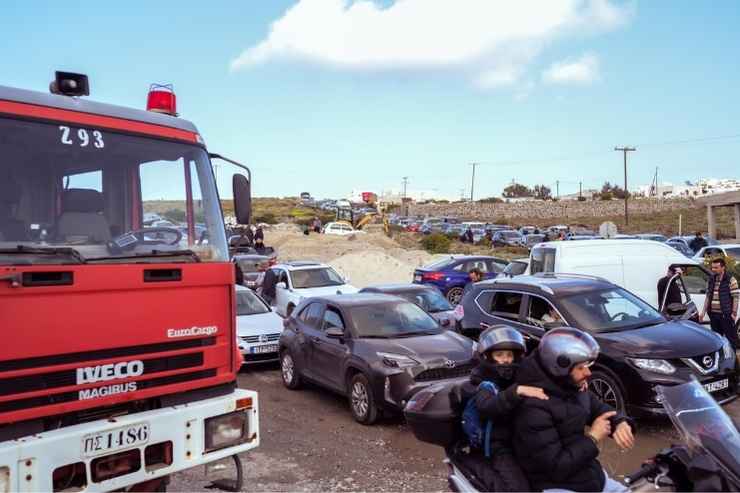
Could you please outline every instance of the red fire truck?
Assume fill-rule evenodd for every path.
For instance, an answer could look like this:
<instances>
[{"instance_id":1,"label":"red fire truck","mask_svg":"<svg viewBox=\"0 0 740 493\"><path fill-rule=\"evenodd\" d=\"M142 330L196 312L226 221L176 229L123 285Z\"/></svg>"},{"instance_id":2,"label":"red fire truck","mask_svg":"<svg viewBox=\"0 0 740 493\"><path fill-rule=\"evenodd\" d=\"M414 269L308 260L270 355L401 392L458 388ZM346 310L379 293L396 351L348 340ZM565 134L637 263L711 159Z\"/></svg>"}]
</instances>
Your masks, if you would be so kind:
<instances>
[{"instance_id":1,"label":"red fire truck","mask_svg":"<svg viewBox=\"0 0 740 493\"><path fill-rule=\"evenodd\" d=\"M85 75L57 72L50 94L0 87L0 325L6 340L0 347L0 491L46 491L151 490L165 487L168 474L225 459L259 446L257 393L237 388L236 375L242 361L236 344L234 268L229 259L223 217L211 162L217 155L209 154L194 124L176 117L175 94L168 88L156 87L149 94L147 111L96 103L82 97L90 93ZM237 222L249 223L249 178L240 172L232 176Z\"/></svg>"}]
</instances>

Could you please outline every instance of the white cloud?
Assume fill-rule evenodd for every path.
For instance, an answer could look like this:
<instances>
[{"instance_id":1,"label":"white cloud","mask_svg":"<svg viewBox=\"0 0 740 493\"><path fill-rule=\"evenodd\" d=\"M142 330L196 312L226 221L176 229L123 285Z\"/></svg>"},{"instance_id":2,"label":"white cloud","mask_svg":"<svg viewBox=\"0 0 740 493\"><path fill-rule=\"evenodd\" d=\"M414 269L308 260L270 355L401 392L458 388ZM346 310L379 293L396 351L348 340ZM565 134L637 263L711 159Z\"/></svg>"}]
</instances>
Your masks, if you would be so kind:
<instances>
[{"instance_id":1,"label":"white cloud","mask_svg":"<svg viewBox=\"0 0 740 493\"><path fill-rule=\"evenodd\" d=\"M599 72L600 65L598 57L594 54L586 54L579 58L567 60L555 63L543 72L542 77L543 82L551 84L589 84L601 78Z\"/></svg>"},{"instance_id":2,"label":"white cloud","mask_svg":"<svg viewBox=\"0 0 740 493\"><path fill-rule=\"evenodd\" d=\"M240 70L277 60L300 60L352 70L451 70L468 74L474 84L483 89L515 84L535 57L552 41L564 36L603 32L622 26L632 15L631 8L614 5L610 0L515 0L507 2L488 0L397 0L385 8L370 0L300 0L273 24L266 38L245 50L230 63L231 70Z\"/></svg>"}]
</instances>

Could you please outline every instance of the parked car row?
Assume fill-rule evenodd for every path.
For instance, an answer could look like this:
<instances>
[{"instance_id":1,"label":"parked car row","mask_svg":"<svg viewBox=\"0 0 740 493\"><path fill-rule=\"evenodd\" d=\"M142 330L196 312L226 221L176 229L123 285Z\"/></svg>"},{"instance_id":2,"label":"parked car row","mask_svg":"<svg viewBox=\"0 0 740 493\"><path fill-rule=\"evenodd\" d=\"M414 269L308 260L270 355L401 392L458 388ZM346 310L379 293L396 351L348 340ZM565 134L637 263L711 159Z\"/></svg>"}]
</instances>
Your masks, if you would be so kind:
<instances>
[{"instance_id":1,"label":"parked car row","mask_svg":"<svg viewBox=\"0 0 740 493\"><path fill-rule=\"evenodd\" d=\"M260 294L237 286L238 342L246 363L279 360L283 384L294 391L308 381L346 396L355 421L370 425L381 415L399 412L416 393L432 384L464 382L475 364L473 348L482 327L498 323L514 328L523 335L531 352L548 330L565 325L589 332L602 346L588 385L599 398L618 409L639 416L663 414L655 386L685 383L695 377L720 404L737 397L738 381L735 352L726 339L695 322L696 306L703 303L709 274L699 259L688 259L664 242L633 239L536 243L528 257L510 262L493 256L452 256L415 270L411 284L387 284L358 289L328 265L309 261L275 264L266 271ZM683 274L672 278L682 295L681 306L666 307L657 296L657 281L672 267L681 267ZM471 284L469 270L478 268L484 280Z\"/></svg>"}]
</instances>

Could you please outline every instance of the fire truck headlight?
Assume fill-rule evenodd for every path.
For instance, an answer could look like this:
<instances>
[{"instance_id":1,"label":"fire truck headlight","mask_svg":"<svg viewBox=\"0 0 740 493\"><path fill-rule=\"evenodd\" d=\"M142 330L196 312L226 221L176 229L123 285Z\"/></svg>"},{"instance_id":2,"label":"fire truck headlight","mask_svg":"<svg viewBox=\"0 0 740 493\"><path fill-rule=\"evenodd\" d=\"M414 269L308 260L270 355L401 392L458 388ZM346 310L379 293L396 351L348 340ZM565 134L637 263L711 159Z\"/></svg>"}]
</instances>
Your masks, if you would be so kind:
<instances>
[{"instance_id":1,"label":"fire truck headlight","mask_svg":"<svg viewBox=\"0 0 740 493\"><path fill-rule=\"evenodd\" d=\"M205 446L206 452L210 452L230 446L236 445L245 441L248 436L248 414L244 411L238 411L227 414L210 418L205 421Z\"/></svg>"},{"instance_id":2,"label":"fire truck headlight","mask_svg":"<svg viewBox=\"0 0 740 493\"><path fill-rule=\"evenodd\" d=\"M0 467L0 493L8 493L11 491L10 484L10 471L8 467Z\"/></svg>"}]
</instances>

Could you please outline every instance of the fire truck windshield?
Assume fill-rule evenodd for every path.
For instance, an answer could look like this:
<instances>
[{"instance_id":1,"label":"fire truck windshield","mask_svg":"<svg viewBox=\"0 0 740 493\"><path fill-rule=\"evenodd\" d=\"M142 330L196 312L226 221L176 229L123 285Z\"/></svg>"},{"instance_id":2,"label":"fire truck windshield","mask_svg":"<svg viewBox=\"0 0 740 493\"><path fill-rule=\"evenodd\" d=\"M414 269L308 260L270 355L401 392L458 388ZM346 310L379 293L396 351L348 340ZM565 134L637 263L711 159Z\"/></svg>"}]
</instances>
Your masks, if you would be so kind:
<instances>
[{"instance_id":1,"label":"fire truck windshield","mask_svg":"<svg viewBox=\"0 0 740 493\"><path fill-rule=\"evenodd\" d=\"M228 261L225 231L209 158L205 150L198 146L71 124L47 123L0 117L0 264L92 262L162 261L167 257L177 257L177 261Z\"/></svg>"}]
</instances>

